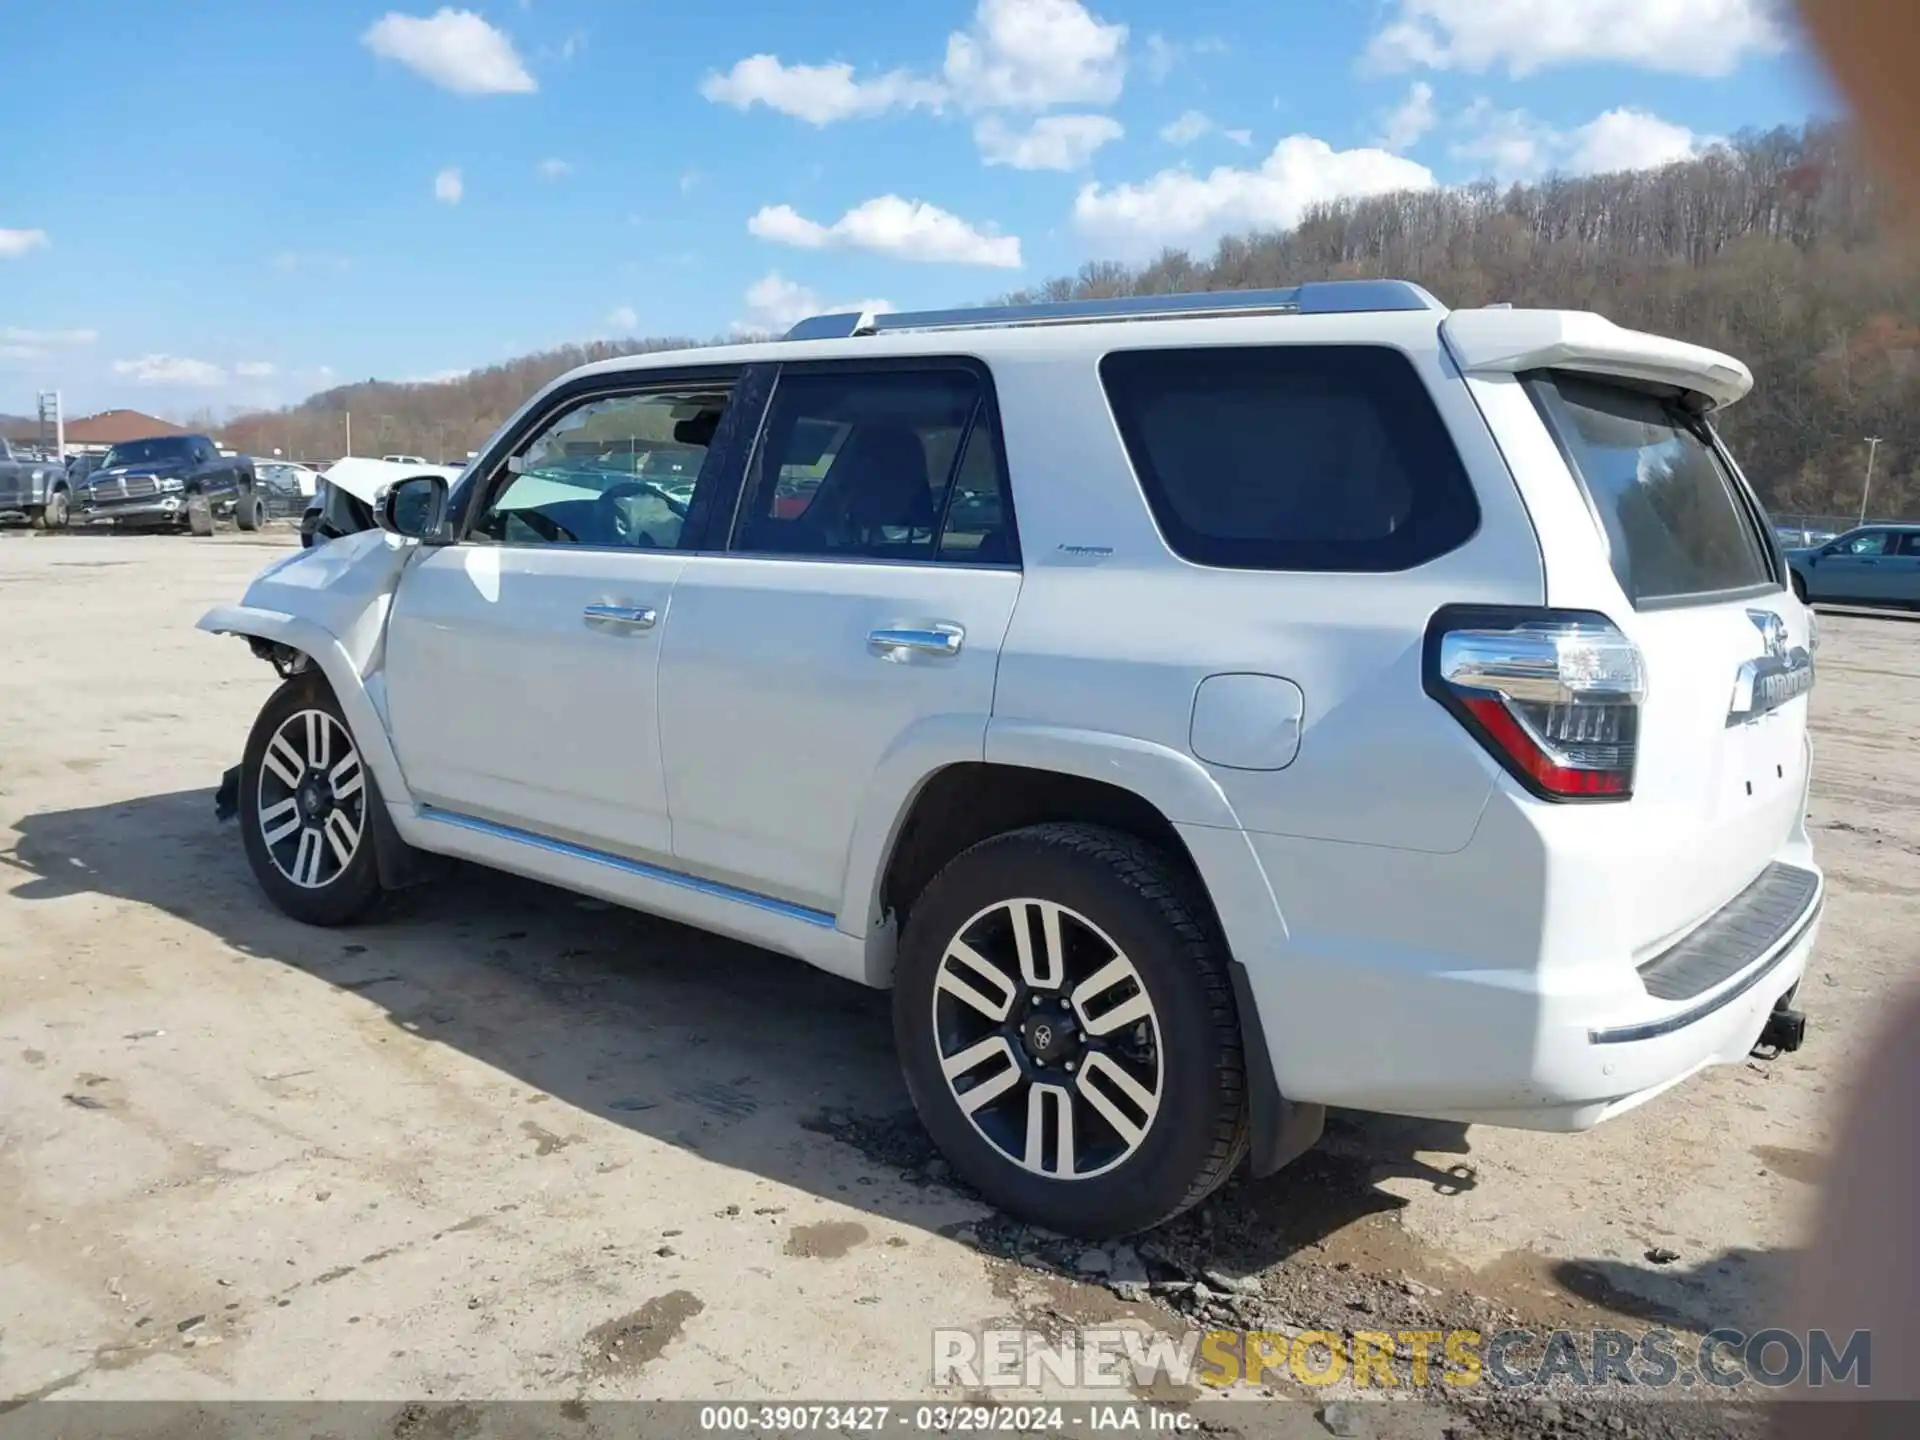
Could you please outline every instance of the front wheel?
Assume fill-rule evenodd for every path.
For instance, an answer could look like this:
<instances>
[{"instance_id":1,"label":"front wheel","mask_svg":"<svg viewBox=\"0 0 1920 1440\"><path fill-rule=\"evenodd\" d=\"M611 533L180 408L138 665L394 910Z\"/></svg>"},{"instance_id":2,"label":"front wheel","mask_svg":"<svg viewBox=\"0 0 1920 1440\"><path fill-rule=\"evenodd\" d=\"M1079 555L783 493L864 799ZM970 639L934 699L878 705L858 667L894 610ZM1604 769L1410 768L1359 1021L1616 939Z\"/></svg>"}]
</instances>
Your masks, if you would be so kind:
<instances>
[{"instance_id":1,"label":"front wheel","mask_svg":"<svg viewBox=\"0 0 1920 1440\"><path fill-rule=\"evenodd\" d=\"M48 498L44 506L33 515L32 524L34 528L49 531L67 529L70 519L69 498L66 490L56 490Z\"/></svg>"},{"instance_id":2,"label":"front wheel","mask_svg":"<svg viewBox=\"0 0 1920 1440\"><path fill-rule=\"evenodd\" d=\"M263 528L267 517L264 499L256 492L243 492L236 503L235 512L236 524L241 531L254 532Z\"/></svg>"},{"instance_id":3,"label":"front wheel","mask_svg":"<svg viewBox=\"0 0 1920 1440\"><path fill-rule=\"evenodd\" d=\"M311 925L338 926L361 919L381 897L371 822L380 798L336 699L320 677L310 672L291 677L267 700L250 734L242 762L238 805L246 854L257 880L275 905L288 915Z\"/></svg>"},{"instance_id":4,"label":"front wheel","mask_svg":"<svg viewBox=\"0 0 1920 1440\"><path fill-rule=\"evenodd\" d=\"M923 1122L960 1175L997 1207L1060 1232L1101 1239L1149 1229L1199 1202L1226 1178L1246 1150L1245 1068L1225 952L1203 895L1184 866L1135 836L1100 827L1056 822L981 841L948 864L916 900L903 936L894 993L894 1031L910 1093Z\"/></svg>"}]
</instances>

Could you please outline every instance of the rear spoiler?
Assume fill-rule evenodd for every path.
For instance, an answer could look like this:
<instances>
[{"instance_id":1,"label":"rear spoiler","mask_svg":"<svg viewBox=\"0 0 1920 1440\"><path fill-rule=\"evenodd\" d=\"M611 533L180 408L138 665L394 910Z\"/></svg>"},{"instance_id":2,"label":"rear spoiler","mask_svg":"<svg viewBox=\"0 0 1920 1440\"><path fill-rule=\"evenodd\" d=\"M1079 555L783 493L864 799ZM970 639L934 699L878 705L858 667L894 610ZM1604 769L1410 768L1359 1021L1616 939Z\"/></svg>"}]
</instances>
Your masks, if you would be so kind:
<instances>
[{"instance_id":1,"label":"rear spoiler","mask_svg":"<svg viewBox=\"0 0 1920 1440\"><path fill-rule=\"evenodd\" d=\"M1461 370L1468 374L1514 374L1533 370L1560 369L1675 387L1700 397L1710 409L1724 408L1744 397L1754 385L1750 369L1733 357L1707 348L1623 328L1594 312L1487 308L1452 311L1440 326L1444 342Z\"/></svg>"}]
</instances>

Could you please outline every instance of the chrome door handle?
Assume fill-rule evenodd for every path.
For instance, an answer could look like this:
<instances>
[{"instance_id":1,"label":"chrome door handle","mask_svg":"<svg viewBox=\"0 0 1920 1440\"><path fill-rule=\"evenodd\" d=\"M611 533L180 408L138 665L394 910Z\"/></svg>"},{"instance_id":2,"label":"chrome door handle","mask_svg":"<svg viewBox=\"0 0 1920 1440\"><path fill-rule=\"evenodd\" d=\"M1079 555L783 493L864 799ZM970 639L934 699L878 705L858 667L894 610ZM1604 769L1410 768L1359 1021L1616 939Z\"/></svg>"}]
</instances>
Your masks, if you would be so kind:
<instances>
[{"instance_id":1,"label":"chrome door handle","mask_svg":"<svg viewBox=\"0 0 1920 1440\"><path fill-rule=\"evenodd\" d=\"M620 626L635 629L651 629L657 621L657 612L653 608L597 603L584 606L583 621L589 625L604 624Z\"/></svg>"},{"instance_id":2,"label":"chrome door handle","mask_svg":"<svg viewBox=\"0 0 1920 1440\"><path fill-rule=\"evenodd\" d=\"M927 627L883 628L872 630L867 637L870 649L884 653L919 652L951 656L960 653L964 640L964 628L958 625L942 623Z\"/></svg>"}]
</instances>

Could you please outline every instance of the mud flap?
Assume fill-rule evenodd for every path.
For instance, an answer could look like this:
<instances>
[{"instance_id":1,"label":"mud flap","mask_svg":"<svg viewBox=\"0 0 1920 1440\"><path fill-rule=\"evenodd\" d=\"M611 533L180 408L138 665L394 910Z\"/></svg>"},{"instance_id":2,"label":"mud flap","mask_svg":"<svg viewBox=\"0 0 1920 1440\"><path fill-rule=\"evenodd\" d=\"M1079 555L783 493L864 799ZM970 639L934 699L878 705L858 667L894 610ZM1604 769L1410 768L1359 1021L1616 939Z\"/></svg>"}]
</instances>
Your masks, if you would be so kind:
<instances>
[{"instance_id":1,"label":"mud flap","mask_svg":"<svg viewBox=\"0 0 1920 1440\"><path fill-rule=\"evenodd\" d=\"M368 783L372 790L369 809L371 815L377 872L382 888L390 892L415 887L443 877L451 872L454 862L447 857L419 850L402 839L393 823L390 812L369 775Z\"/></svg>"},{"instance_id":2,"label":"mud flap","mask_svg":"<svg viewBox=\"0 0 1920 1440\"><path fill-rule=\"evenodd\" d=\"M1279 1092L1251 984L1244 965L1236 960L1228 964L1239 1018L1249 1106L1249 1174L1257 1179L1273 1174L1312 1148L1323 1134L1326 1113L1324 1104L1290 1101Z\"/></svg>"},{"instance_id":3,"label":"mud flap","mask_svg":"<svg viewBox=\"0 0 1920 1440\"><path fill-rule=\"evenodd\" d=\"M224 823L233 819L237 814L240 788L241 766L237 765L224 772L214 799L216 823Z\"/></svg>"}]
</instances>

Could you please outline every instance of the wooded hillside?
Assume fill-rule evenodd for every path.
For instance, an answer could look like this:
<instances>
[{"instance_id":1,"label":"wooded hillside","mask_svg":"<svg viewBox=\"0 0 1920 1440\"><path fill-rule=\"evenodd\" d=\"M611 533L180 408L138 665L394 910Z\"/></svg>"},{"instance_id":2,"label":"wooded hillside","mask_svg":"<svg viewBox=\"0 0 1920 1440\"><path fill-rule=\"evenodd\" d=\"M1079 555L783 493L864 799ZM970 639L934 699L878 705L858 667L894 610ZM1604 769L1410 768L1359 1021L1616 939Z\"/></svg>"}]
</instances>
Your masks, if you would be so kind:
<instances>
[{"instance_id":1,"label":"wooded hillside","mask_svg":"<svg viewBox=\"0 0 1920 1440\"><path fill-rule=\"evenodd\" d=\"M1868 435L1880 436L1871 510L1882 518L1920 514L1920 246L1898 228L1842 128L1813 126L1741 135L1726 149L1658 171L1399 194L1323 207L1290 232L1229 238L1208 258L1170 251L1143 268L1100 262L1014 298L1063 298L1279 286L1312 278L1391 276L1417 280L1451 306L1491 303L1595 309L1620 322L1723 349L1745 359L1758 377L1754 395L1726 415L1722 429L1775 513L1849 514L1859 509ZM576 364L630 351L696 343L661 340L565 347L431 386L370 382L324 392L285 412L241 418L222 427L229 445L258 451L278 445L317 458L338 454L345 437L339 411L353 411L356 451L464 456L539 385Z\"/></svg>"}]
</instances>

